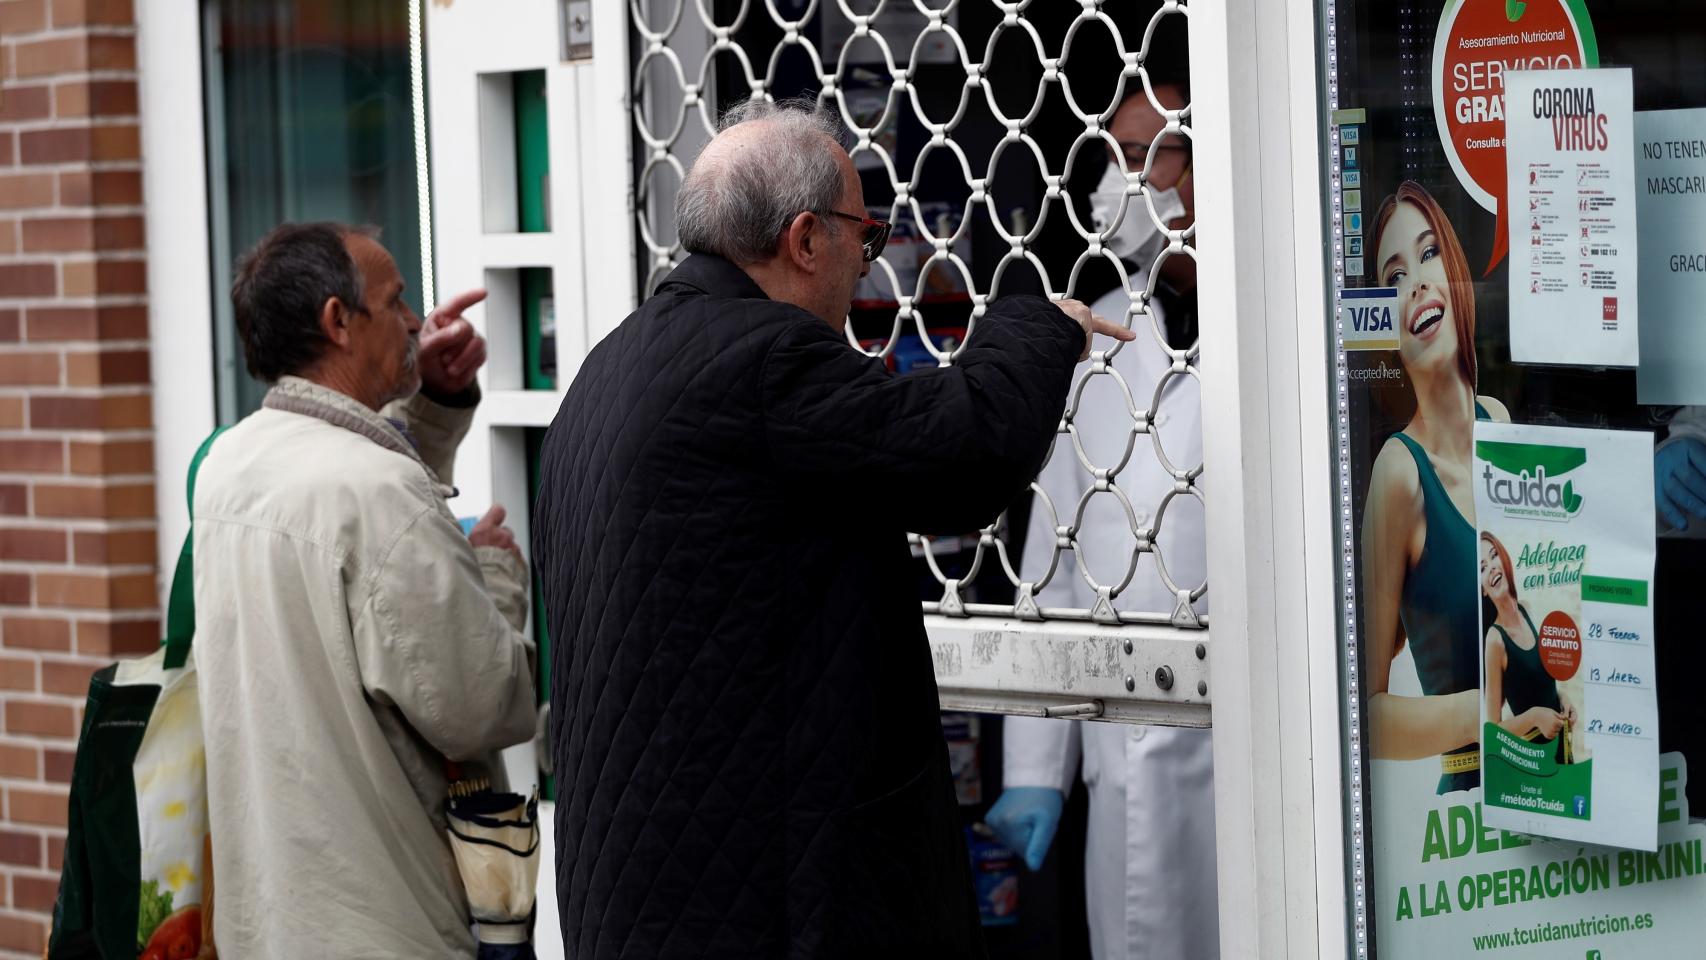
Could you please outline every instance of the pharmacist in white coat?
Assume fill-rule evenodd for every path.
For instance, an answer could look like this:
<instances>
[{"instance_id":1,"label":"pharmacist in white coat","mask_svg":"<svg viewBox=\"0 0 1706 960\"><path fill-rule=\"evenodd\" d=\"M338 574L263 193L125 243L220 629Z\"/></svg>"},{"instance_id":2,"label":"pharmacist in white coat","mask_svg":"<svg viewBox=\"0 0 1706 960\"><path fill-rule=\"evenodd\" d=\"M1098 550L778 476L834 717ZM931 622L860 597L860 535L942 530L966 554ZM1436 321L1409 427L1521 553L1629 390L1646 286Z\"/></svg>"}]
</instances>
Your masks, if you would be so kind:
<instances>
[{"instance_id":1,"label":"pharmacist in white coat","mask_svg":"<svg viewBox=\"0 0 1706 960\"><path fill-rule=\"evenodd\" d=\"M1036 870L1048 850L1080 762L1090 801L1085 876L1092 950L1096 960L1214 960L1219 957L1211 737L1209 731L1009 716L1005 721L1004 792L985 819ZM1020 573L1026 582L1039 581L1049 565L1054 523L1069 525L1080 496L1093 482L1065 433L1038 479L1060 515L1053 520L1039 499L1033 506ZM1085 390L1074 424L1092 464L1112 465L1123 452L1132 421L1111 376ZM1076 538L1085 563L1100 583L1118 583L1135 541L1117 501L1098 494ZM1187 589L1205 581L1203 509L1195 499L1181 497L1168 507L1157 538L1169 575ZM1155 428L1170 459L1182 467L1202 462L1200 394L1195 377L1170 380L1156 409ZM1154 456L1149 435L1139 435L1137 449L1116 482L1129 497L1140 528L1150 527L1173 481ZM1188 150L1164 140L1149 182L1158 191L1156 210L1176 228L1192 219ZM1144 290L1155 256L1165 243L1138 198L1109 247L1127 263L1133 289ZM1146 330L1113 360L1139 410L1148 408L1171 359ZM1194 271L1164 263L1160 294L1150 305L1174 344L1184 346L1196 326L1179 315L1195 312ZM1140 93L1124 102L1110 126L1135 171L1164 123ZM1142 555L1131 586L1115 600L1117 609L1172 612L1176 605L1151 556ZM1037 596L1040 606L1093 608L1097 599L1069 551L1063 551L1053 579ZM1112 163L1093 202L1104 224L1126 186ZM1111 318L1124 316L1131 301L1126 290L1116 289L1093 305L1095 313ZM1183 104L1186 94L1176 85L1156 85L1157 97L1172 110ZM1206 596L1194 609L1206 614Z\"/></svg>"}]
</instances>

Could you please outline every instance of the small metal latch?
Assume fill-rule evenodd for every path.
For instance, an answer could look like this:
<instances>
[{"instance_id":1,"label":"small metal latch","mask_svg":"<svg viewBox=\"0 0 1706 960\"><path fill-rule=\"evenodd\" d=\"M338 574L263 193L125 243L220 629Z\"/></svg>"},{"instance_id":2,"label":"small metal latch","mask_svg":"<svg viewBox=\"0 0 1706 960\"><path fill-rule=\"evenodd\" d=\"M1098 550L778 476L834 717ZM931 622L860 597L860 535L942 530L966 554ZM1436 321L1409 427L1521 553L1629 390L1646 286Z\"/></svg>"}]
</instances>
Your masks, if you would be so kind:
<instances>
[{"instance_id":1,"label":"small metal latch","mask_svg":"<svg viewBox=\"0 0 1706 960\"><path fill-rule=\"evenodd\" d=\"M1086 719L1095 718L1103 716L1105 707L1103 701L1096 700L1087 703L1056 706L1045 708L1044 716L1050 718L1065 718Z\"/></svg>"},{"instance_id":2,"label":"small metal latch","mask_svg":"<svg viewBox=\"0 0 1706 960\"><path fill-rule=\"evenodd\" d=\"M563 60L585 60L592 58L592 0L562 0L560 8Z\"/></svg>"}]
</instances>

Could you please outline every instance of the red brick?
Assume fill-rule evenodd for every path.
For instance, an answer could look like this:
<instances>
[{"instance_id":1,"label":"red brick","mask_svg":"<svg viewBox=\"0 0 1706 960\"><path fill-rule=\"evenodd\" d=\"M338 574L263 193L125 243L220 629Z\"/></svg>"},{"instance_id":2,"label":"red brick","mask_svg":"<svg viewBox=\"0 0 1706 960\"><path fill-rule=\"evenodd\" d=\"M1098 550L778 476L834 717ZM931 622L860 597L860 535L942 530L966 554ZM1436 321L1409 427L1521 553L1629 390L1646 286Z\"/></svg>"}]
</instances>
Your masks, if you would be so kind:
<instances>
[{"instance_id":1,"label":"red brick","mask_svg":"<svg viewBox=\"0 0 1706 960\"><path fill-rule=\"evenodd\" d=\"M22 484L0 484L0 515L7 515L20 516L28 513L28 491Z\"/></svg>"},{"instance_id":2,"label":"red brick","mask_svg":"<svg viewBox=\"0 0 1706 960\"><path fill-rule=\"evenodd\" d=\"M134 565L151 564L155 561L157 541L155 531L145 529L104 532L77 532L73 534L74 556L76 564L103 565Z\"/></svg>"},{"instance_id":3,"label":"red brick","mask_svg":"<svg viewBox=\"0 0 1706 960\"><path fill-rule=\"evenodd\" d=\"M59 882L57 877L34 876L14 873L12 880L12 902L16 909L45 913L51 913L56 902Z\"/></svg>"},{"instance_id":4,"label":"red brick","mask_svg":"<svg viewBox=\"0 0 1706 960\"><path fill-rule=\"evenodd\" d=\"M136 249L142 246L145 238L142 218L137 215L44 217L27 219L22 222L22 245L26 252L75 252Z\"/></svg>"},{"instance_id":5,"label":"red brick","mask_svg":"<svg viewBox=\"0 0 1706 960\"><path fill-rule=\"evenodd\" d=\"M27 574L0 573L0 605L17 606L26 606L30 604L32 591L31 577Z\"/></svg>"},{"instance_id":6,"label":"red brick","mask_svg":"<svg viewBox=\"0 0 1706 960\"><path fill-rule=\"evenodd\" d=\"M68 385L78 387L108 385L141 385L149 383L151 375L148 350L123 350L119 351L85 352L71 353L66 355L66 381Z\"/></svg>"},{"instance_id":7,"label":"red brick","mask_svg":"<svg viewBox=\"0 0 1706 960\"><path fill-rule=\"evenodd\" d=\"M9 166L16 163L16 155L15 150L16 136L11 130L0 131L0 166Z\"/></svg>"},{"instance_id":8,"label":"red brick","mask_svg":"<svg viewBox=\"0 0 1706 960\"><path fill-rule=\"evenodd\" d=\"M0 429L21 429L25 422L25 407L24 398L20 396L0 396ZM5 513L4 504L4 497L0 495L0 513Z\"/></svg>"},{"instance_id":9,"label":"red brick","mask_svg":"<svg viewBox=\"0 0 1706 960\"><path fill-rule=\"evenodd\" d=\"M141 160L140 127L134 124L105 124L91 128L90 138L92 155L91 159L100 161Z\"/></svg>"},{"instance_id":10,"label":"red brick","mask_svg":"<svg viewBox=\"0 0 1706 960\"><path fill-rule=\"evenodd\" d=\"M92 660L75 662L43 660L41 667L42 692L82 699L87 693L91 676L97 670L105 666L102 662Z\"/></svg>"},{"instance_id":11,"label":"red brick","mask_svg":"<svg viewBox=\"0 0 1706 960\"><path fill-rule=\"evenodd\" d=\"M127 26L135 23L130 0L53 0L53 23L56 28L77 25L96 25Z\"/></svg>"},{"instance_id":12,"label":"red brick","mask_svg":"<svg viewBox=\"0 0 1706 960\"><path fill-rule=\"evenodd\" d=\"M34 491L34 514L39 517L61 517L115 519L144 519L154 517L154 490L151 484L132 484L101 486L58 484L38 484Z\"/></svg>"},{"instance_id":13,"label":"red brick","mask_svg":"<svg viewBox=\"0 0 1706 960\"><path fill-rule=\"evenodd\" d=\"M141 171L95 171L79 169L59 172L59 205L71 207L94 205L123 206L141 205L142 201Z\"/></svg>"},{"instance_id":14,"label":"red brick","mask_svg":"<svg viewBox=\"0 0 1706 960\"><path fill-rule=\"evenodd\" d=\"M108 429L117 430L146 428L152 426L152 401L150 395L144 393L132 394L109 395L102 397L103 409L103 417ZM151 512L139 516L153 516Z\"/></svg>"},{"instance_id":15,"label":"red brick","mask_svg":"<svg viewBox=\"0 0 1706 960\"><path fill-rule=\"evenodd\" d=\"M135 45L132 37L123 35L78 34L66 37L58 37L18 43L13 49L13 73L22 78L89 71L134 71L136 64Z\"/></svg>"},{"instance_id":16,"label":"red brick","mask_svg":"<svg viewBox=\"0 0 1706 960\"><path fill-rule=\"evenodd\" d=\"M75 752L70 750L44 749L42 759L42 777L46 782L67 784L71 782L75 759ZM87 680L82 689L76 692L81 695L87 692Z\"/></svg>"},{"instance_id":17,"label":"red brick","mask_svg":"<svg viewBox=\"0 0 1706 960\"><path fill-rule=\"evenodd\" d=\"M0 353L0 385L57 385L60 381L60 365L58 353Z\"/></svg>"},{"instance_id":18,"label":"red brick","mask_svg":"<svg viewBox=\"0 0 1706 960\"><path fill-rule=\"evenodd\" d=\"M7 254L16 254L19 249L18 236L19 238L18 224L16 219L0 218L0 253Z\"/></svg>"},{"instance_id":19,"label":"red brick","mask_svg":"<svg viewBox=\"0 0 1706 960\"><path fill-rule=\"evenodd\" d=\"M93 116L100 117L128 117L138 115L137 85L134 81L118 80L80 81L60 83L53 90L54 113L61 118Z\"/></svg>"},{"instance_id":20,"label":"red brick","mask_svg":"<svg viewBox=\"0 0 1706 960\"><path fill-rule=\"evenodd\" d=\"M50 217L23 221L23 249L33 252L86 252L95 250L93 219L88 217Z\"/></svg>"},{"instance_id":21,"label":"red brick","mask_svg":"<svg viewBox=\"0 0 1706 960\"><path fill-rule=\"evenodd\" d=\"M60 704L13 700L6 703L4 708L5 728L8 733L60 738L71 738L76 736L77 730L74 714L70 706Z\"/></svg>"},{"instance_id":22,"label":"red brick","mask_svg":"<svg viewBox=\"0 0 1706 960\"><path fill-rule=\"evenodd\" d=\"M52 114L50 89L44 85L27 87L17 86L6 87L0 94L0 122L14 123L46 119Z\"/></svg>"},{"instance_id":23,"label":"red brick","mask_svg":"<svg viewBox=\"0 0 1706 960\"><path fill-rule=\"evenodd\" d=\"M13 787L5 790L8 820L16 822L65 828L68 818L68 804L66 792L62 790Z\"/></svg>"},{"instance_id":24,"label":"red brick","mask_svg":"<svg viewBox=\"0 0 1706 960\"><path fill-rule=\"evenodd\" d=\"M105 124L92 126L73 126L21 131L18 136L18 154L22 163L33 165L97 161L139 160L140 156L139 128L133 124Z\"/></svg>"},{"instance_id":25,"label":"red brick","mask_svg":"<svg viewBox=\"0 0 1706 960\"><path fill-rule=\"evenodd\" d=\"M38 690L37 677L37 660L33 658L0 657L0 689L10 690L33 691ZM4 627L0 627L0 638L4 637Z\"/></svg>"},{"instance_id":26,"label":"red brick","mask_svg":"<svg viewBox=\"0 0 1706 960\"><path fill-rule=\"evenodd\" d=\"M107 621L85 620L77 623L77 651L80 655L101 658L109 658L147 654L159 647L162 634L159 619Z\"/></svg>"},{"instance_id":27,"label":"red brick","mask_svg":"<svg viewBox=\"0 0 1706 960\"><path fill-rule=\"evenodd\" d=\"M125 440L121 441L103 440L75 440L70 443L70 472L81 475L132 475L153 474L153 457L152 442L148 440Z\"/></svg>"},{"instance_id":28,"label":"red brick","mask_svg":"<svg viewBox=\"0 0 1706 960\"><path fill-rule=\"evenodd\" d=\"M22 331L21 313L16 309L0 309L0 343L15 343L21 339Z\"/></svg>"},{"instance_id":29,"label":"red brick","mask_svg":"<svg viewBox=\"0 0 1706 960\"><path fill-rule=\"evenodd\" d=\"M0 641L13 650L50 650L56 653L70 653L72 649L72 624L62 617L9 617L0 623ZM34 685L34 672L31 672L31 685Z\"/></svg>"},{"instance_id":30,"label":"red brick","mask_svg":"<svg viewBox=\"0 0 1706 960\"><path fill-rule=\"evenodd\" d=\"M30 397L30 422L33 429L79 429L94 430L103 428L101 397L35 395Z\"/></svg>"},{"instance_id":31,"label":"red brick","mask_svg":"<svg viewBox=\"0 0 1706 960\"><path fill-rule=\"evenodd\" d=\"M0 298L49 297L57 293L57 272L53 263L0 263Z\"/></svg>"},{"instance_id":32,"label":"red brick","mask_svg":"<svg viewBox=\"0 0 1706 960\"><path fill-rule=\"evenodd\" d=\"M36 593L38 606L109 610L130 609L150 609L157 605L153 573L133 574L103 574L65 573L43 570L36 573Z\"/></svg>"},{"instance_id":33,"label":"red brick","mask_svg":"<svg viewBox=\"0 0 1706 960\"><path fill-rule=\"evenodd\" d=\"M0 948L34 956L41 955L46 942L47 918L43 916L26 916L11 914L0 914Z\"/></svg>"},{"instance_id":34,"label":"red brick","mask_svg":"<svg viewBox=\"0 0 1706 960\"><path fill-rule=\"evenodd\" d=\"M38 395L30 397L30 423L34 429L89 430L107 429L112 430L145 428L151 424L151 401L147 394L91 397Z\"/></svg>"},{"instance_id":35,"label":"red brick","mask_svg":"<svg viewBox=\"0 0 1706 960\"><path fill-rule=\"evenodd\" d=\"M62 871L64 850L66 843L66 837L59 835L48 834L47 839L47 869L54 871Z\"/></svg>"},{"instance_id":36,"label":"red brick","mask_svg":"<svg viewBox=\"0 0 1706 960\"><path fill-rule=\"evenodd\" d=\"M48 21L46 0L8 0L0 4L0 35L15 36L38 32L46 28ZM9 90L5 95L10 98Z\"/></svg>"},{"instance_id":37,"label":"red brick","mask_svg":"<svg viewBox=\"0 0 1706 960\"><path fill-rule=\"evenodd\" d=\"M55 202L54 177L52 173L23 173L0 176L0 208L15 209L53 206ZM10 104L11 91L7 91L5 104Z\"/></svg>"},{"instance_id":38,"label":"red brick","mask_svg":"<svg viewBox=\"0 0 1706 960\"><path fill-rule=\"evenodd\" d=\"M88 307L42 306L28 309L25 318L26 338L32 342L86 341L95 340L138 340L147 338L147 310L143 306Z\"/></svg>"},{"instance_id":39,"label":"red brick","mask_svg":"<svg viewBox=\"0 0 1706 960\"><path fill-rule=\"evenodd\" d=\"M97 291L102 294L142 294L147 292L146 261L141 259L101 259L95 264Z\"/></svg>"},{"instance_id":40,"label":"red brick","mask_svg":"<svg viewBox=\"0 0 1706 960\"><path fill-rule=\"evenodd\" d=\"M13 64L14 74L19 77L31 77L62 73L80 72L88 69L89 51L86 35L42 39L18 43L13 49Z\"/></svg>"},{"instance_id":41,"label":"red brick","mask_svg":"<svg viewBox=\"0 0 1706 960\"><path fill-rule=\"evenodd\" d=\"M65 563L68 556L66 532L62 530L30 528L0 528L0 560L51 563Z\"/></svg>"},{"instance_id":42,"label":"red brick","mask_svg":"<svg viewBox=\"0 0 1706 960\"><path fill-rule=\"evenodd\" d=\"M36 748L15 743L0 744L0 776L13 779L34 780L40 776L40 766L38 762L38 752ZM0 832L0 839L5 835Z\"/></svg>"},{"instance_id":43,"label":"red brick","mask_svg":"<svg viewBox=\"0 0 1706 960\"><path fill-rule=\"evenodd\" d=\"M18 866L35 867L39 868L44 865L44 843L41 835L8 830L0 830L0 863Z\"/></svg>"},{"instance_id":44,"label":"red brick","mask_svg":"<svg viewBox=\"0 0 1706 960\"><path fill-rule=\"evenodd\" d=\"M0 472L11 473L61 473L65 467L64 445L60 440L0 439Z\"/></svg>"}]
</instances>

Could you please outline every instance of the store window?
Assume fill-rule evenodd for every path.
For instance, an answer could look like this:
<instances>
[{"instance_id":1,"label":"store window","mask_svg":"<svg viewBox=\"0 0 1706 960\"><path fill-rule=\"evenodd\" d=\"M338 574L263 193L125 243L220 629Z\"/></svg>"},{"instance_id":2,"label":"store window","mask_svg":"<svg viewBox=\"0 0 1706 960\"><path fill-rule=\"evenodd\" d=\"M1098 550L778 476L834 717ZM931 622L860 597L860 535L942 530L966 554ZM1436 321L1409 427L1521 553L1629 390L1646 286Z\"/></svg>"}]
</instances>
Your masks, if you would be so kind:
<instances>
[{"instance_id":1,"label":"store window","mask_svg":"<svg viewBox=\"0 0 1706 960\"><path fill-rule=\"evenodd\" d=\"M220 423L231 423L258 408L266 387L246 372L228 295L234 259L280 222L329 220L378 226L406 282L405 296L419 312L423 306L422 214L424 126L417 126L411 63L411 0L207 0L203 7L203 43L215 324L217 413Z\"/></svg>"},{"instance_id":2,"label":"store window","mask_svg":"<svg viewBox=\"0 0 1706 960\"><path fill-rule=\"evenodd\" d=\"M1334 306L1336 440L1342 513L1349 837L1356 956L1651 957L1697 955L1706 937L1706 793L1687 773L1706 765L1706 699L1698 694L1706 553L1706 455L1706 340L1700 332L1706 238L1706 27L1693 5L1647 0L1437 0L1401 3L1328 0L1322 10Z\"/></svg>"}]
</instances>

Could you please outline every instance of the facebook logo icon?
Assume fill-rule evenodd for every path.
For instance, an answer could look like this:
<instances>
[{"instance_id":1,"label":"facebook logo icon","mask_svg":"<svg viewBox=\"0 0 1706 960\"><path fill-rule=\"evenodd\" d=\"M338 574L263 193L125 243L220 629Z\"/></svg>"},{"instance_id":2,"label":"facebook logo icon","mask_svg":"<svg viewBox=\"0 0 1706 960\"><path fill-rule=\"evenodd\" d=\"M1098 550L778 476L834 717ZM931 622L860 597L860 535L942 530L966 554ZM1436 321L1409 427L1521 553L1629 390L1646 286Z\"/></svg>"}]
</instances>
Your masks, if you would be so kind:
<instances>
[{"instance_id":1,"label":"facebook logo icon","mask_svg":"<svg viewBox=\"0 0 1706 960\"><path fill-rule=\"evenodd\" d=\"M1577 817L1581 817L1585 816L1586 798L1581 795L1576 795L1573 799L1574 812Z\"/></svg>"}]
</instances>

